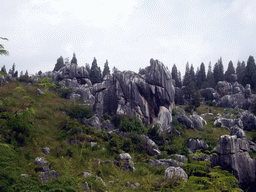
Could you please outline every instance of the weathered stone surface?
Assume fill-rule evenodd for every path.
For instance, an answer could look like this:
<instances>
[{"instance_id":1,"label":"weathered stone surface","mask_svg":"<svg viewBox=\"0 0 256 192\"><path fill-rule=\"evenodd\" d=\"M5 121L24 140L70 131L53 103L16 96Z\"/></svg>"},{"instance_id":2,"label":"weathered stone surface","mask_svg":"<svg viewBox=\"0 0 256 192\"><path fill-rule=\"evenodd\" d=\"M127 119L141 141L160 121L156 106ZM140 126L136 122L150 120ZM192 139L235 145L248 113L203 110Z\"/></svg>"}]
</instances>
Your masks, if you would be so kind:
<instances>
[{"instance_id":1,"label":"weathered stone surface","mask_svg":"<svg viewBox=\"0 0 256 192\"><path fill-rule=\"evenodd\" d=\"M41 172L41 174L39 176L41 180L42 183L46 182L51 181L59 177L59 174L55 172L57 171L52 170L50 170L46 172Z\"/></svg>"},{"instance_id":2,"label":"weathered stone surface","mask_svg":"<svg viewBox=\"0 0 256 192\"><path fill-rule=\"evenodd\" d=\"M4 76L0 74L0 82L1 84L5 84L6 82L6 80Z\"/></svg>"},{"instance_id":3,"label":"weathered stone surface","mask_svg":"<svg viewBox=\"0 0 256 192\"><path fill-rule=\"evenodd\" d=\"M179 115L175 116L179 123L186 125L187 128L189 129L193 129L194 128L194 124L192 120L188 117L187 116L182 114L183 115Z\"/></svg>"},{"instance_id":4,"label":"weathered stone surface","mask_svg":"<svg viewBox=\"0 0 256 192\"><path fill-rule=\"evenodd\" d=\"M213 116L213 113L203 113L205 114L201 114L201 117L205 118L203 117L209 117Z\"/></svg>"},{"instance_id":5,"label":"weathered stone surface","mask_svg":"<svg viewBox=\"0 0 256 192\"><path fill-rule=\"evenodd\" d=\"M245 187L247 187L251 185L255 185L255 159L253 160L251 159L249 154L248 153L249 148L249 144L243 134L241 138L238 138L236 134L240 135L239 131L235 131L233 130L231 134L235 134L236 135L224 135L220 138L218 146L214 148L213 153L217 153L218 155L211 158L212 164L212 166L219 165L223 168L227 170L235 175L239 182L240 186Z\"/></svg>"},{"instance_id":6,"label":"weathered stone surface","mask_svg":"<svg viewBox=\"0 0 256 192\"><path fill-rule=\"evenodd\" d=\"M38 157L36 158L34 163L36 164L34 165L40 165L42 167L42 171L47 172L45 171L49 171L48 160L47 162L44 158Z\"/></svg>"},{"instance_id":7,"label":"weathered stone surface","mask_svg":"<svg viewBox=\"0 0 256 192\"><path fill-rule=\"evenodd\" d=\"M206 101L210 100L211 101L217 98L214 97L214 93L217 93L216 90L215 90L212 88L204 88L206 89L201 89L200 91L201 95L205 100Z\"/></svg>"},{"instance_id":8,"label":"weathered stone surface","mask_svg":"<svg viewBox=\"0 0 256 192\"><path fill-rule=\"evenodd\" d=\"M231 128L230 136L231 135L236 135L238 139L239 138L246 138L246 134L245 134L244 130L243 130L236 125L235 126Z\"/></svg>"},{"instance_id":9,"label":"weathered stone surface","mask_svg":"<svg viewBox=\"0 0 256 192\"><path fill-rule=\"evenodd\" d=\"M106 120L102 122L101 127L103 130L109 131L113 131L115 128L115 127L111 122L110 120Z\"/></svg>"},{"instance_id":10,"label":"weathered stone surface","mask_svg":"<svg viewBox=\"0 0 256 192\"><path fill-rule=\"evenodd\" d=\"M36 94L39 95L44 95L45 93L39 89L37 89Z\"/></svg>"},{"instance_id":11,"label":"weathered stone surface","mask_svg":"<svg viewBox=\"0 0 256 192\"><path fill-rule=\"evenodd\" d=\"M55 81L57 80L59 81L65 79L71 79L75 78L79 80L78 81L83 78L89 78L89 74L85 67L80 67L76 64L72 63L74 64L68 65L67 65L61 68L57 71L52 71L44 73L43 73L38 77L43 78L44 78L48 77Z\"/></svg>"},{"instance_id":12,"label":"weathered stone surface","mask_svg":"<svg viewBox=\"0 0 256 192\"><path fill-rule=\"evenodd\" d=\"M168 167L165 171L165 178L171 180L176 179L174 180L181 179L187 181L188 177L186 173L182 168L178 167Z\"/></svg>"},{"instance_id":13,"label":"weathered stone surface","mask_svg":"<svg viewBox=\"0 0 256 192\"><path fill-rule=\"evenodd\" d=\"M173 159L161 159L159 160L148 160L148 164L149 162L152 166L159 167L163 165L167 168L172 166L173 167L182 167L185 165L181 162L177 161Z\"/></svg>"},{"instance_id":14,"label":"weathered stone surface","mask_svg":"<svg viewBox=\"0 0 256 192\"><path fill-rule=\"evenodd\" d=\"M44 154L49 154L50 152L50 148L46 147L42 149Z\"/></svg>"},{"instance_id":15,"label":"weathered stone surface","mask_svg":"<svg viewBox=\"0 0 256 192\"><path fill-rule=\"evenodd\" d=\"M192 121L194 125L194 128L203 128L204 125L207 125L207 122L200 116L196 113L192 113L194 114L189 116L189 117Z\"/></svg>"},{"instance_id":16,"label":"weathered stone surface","mask_svg":"<svg viewBox=\"0 0 256 192\"><path fill-rule=\"evenodd\" d=\"M204 143L206 142L202 139L189 139L189 141L186 145L188 149L189 148L194 154L198 148L199 149L203 150L209 147L207 143Z\"/></svg>"},{"instance_id":17,"label":"weathered stone surface","mask_svg":"<svg viewBox=\"0 0 256 192\"><path fill-rule=\"evenodd\" d=\"M222 97L226 95L229 95L233 93L233 88L232 84L226 81L219 81L217 84L216 89L219 95Z\"/></svg>"},{"instance_id":18,"label":"weathered stone surface","mask_svg":"<svg viewBox=\"0 0 256 192\"><path fill-rule=\"evenodd\" d=\"M237 126L240 128L243 128L243 123L241 119L239 118L235 119L231 119L223 118L222 116L218 116L214 118L214 125L216 126L220 125L222 127L227 129L231 129L232 127Z\"/></svg>"},{"instance_id":19,"label":"weathered stone surface","mask_svg":"<svg viewBox=\"0 0 256 192\"><path fill-rule=\"evenodd\" d=\"M143 145L145 149L148 153L150 155L160 155L161 153L161 152L155 142L148 137L149 136L144 135L140 135L140 137L142 141Z\"/></svg>"},{"instance_id":20,"label":"weathered stone surface","mask_svg":"<svg viewBox=\"0 0 256 192\"><path fill-rule=\"evenodd\" d=\"M99 116L103 115L104 113L108 113L110 115L118 114L123 115L130 114L139 117L145 125L155 122L159 123L162 131L171 131L172 113L172 106L174 102L174 87L171 80L171 75L168 69L163 64L156 60L151 59L150 66L140 71L139 74L129 71L119 72L121 71L115 71L112 76L108 76L102 83L94 85L92 93L95 97L95 103L94 108Z\"/></svg>"},{"instance_id":21,"label":"weathered stone surface","mask_svg":"<svg viewBox=\"0 0 256 192\"><path fill-rule=\"evenodd\" d=\"M90 126L92 127L96 130L101 130L101 123L98 117L96 116L98 115L96 115L92 116L92 117L88 119L84 118L82 121L82 123L86 126Z\"/></svg>"},{"instance_id":22,"label":"weathered stone surface","mask_svg":"<svg viewBox=\"0 0 256 192\"><path fill-rule=\"evenodd\" d=\"M47 162L44 158L38 157L35 160L35 164L38 165L40 165L42 168L41 173L39 175L40 178L42 183L53 180L54 179L59 177L59 174L54 171L55 170L51 170L49 169L48 160Z\"/></svg>"},{"instance_id":23,"label":"weathered stone surface","mask_svg":"<svg viewBox=\"0 0 256 192\"><path fill-rule=\"evenodd\" d=\"M256 116L249 112L249 111L245 111L241 114L240 118L243 123L244 128L247 130L255 130L256 128Z\"/></svg>"},{"instance_id":24,"label":"weathered stone surface","mask_svg":"<svg viewBox=\"0 0 256 192\"><path fill-rule=\"evenodd\" d=\"M188 160L184 155L176 154L175 153L174 157L182 161L183 162L187 162Z\"/></svg>"},{"instance_id":25,"label":"weathered stone surface","mask_svg":"<svg viewBox=\"0 0 256 192\"><path fill-rule=\"evenodd\" d=\"M123 171L133 171L134 173L135 169L134 164L132 160L131 161L131 156L127 153L123 153L118 156L119 162L118 160L118 165L121 166Z\"/></svg>"}]
</instances>

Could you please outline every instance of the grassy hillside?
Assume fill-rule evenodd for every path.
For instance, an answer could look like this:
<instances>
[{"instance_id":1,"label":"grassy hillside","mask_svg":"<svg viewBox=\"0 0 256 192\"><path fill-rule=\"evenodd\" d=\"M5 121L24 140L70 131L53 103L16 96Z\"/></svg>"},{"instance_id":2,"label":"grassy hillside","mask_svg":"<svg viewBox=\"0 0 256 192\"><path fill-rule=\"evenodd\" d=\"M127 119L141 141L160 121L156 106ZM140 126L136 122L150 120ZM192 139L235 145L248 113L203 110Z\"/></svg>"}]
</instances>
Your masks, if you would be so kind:
<instances>
[{"instance_id":1,"label":"grassy hillside","mask_svg":"<svg viewBox=\"0 0 256 192\"><path fill-rule=\"evenodd\" d=\"M217 145L218 139L221 135L230 133L225 129L218 127L213 127L213 117L205 118L209 124L201 130L188 130L174 119L174 126L181 134L181 138L178 134L166 135L158 135L156 130L138 126L132 127L133 137L129 139L119 135L109 135L104 131L98 131L80 124L82 117L90 118L93 114L90 108L60 97L56 94L56 89L44 89L40 84L34 85L28 85L17 81L0 86L0 191L84 191L83 184L87 183L91 191L192 191L237 191L237 181L234 176L218 167L210 168L208 162L195 162L190 158L184 168L189 177L188 182L184 182L180 180L170 181L164 178L165 167L153 167L145 160L150 159L172 158L172 154L179 153L188 156L188 151L185 145L189 138L203 138L209 145L208 154ZM128 152L131 156L136 168L136 172L125 172L118 166L112 163L99 165L99 161L114 161L122 151ZM40 166L34 163L36 157L42 157L49 162L49 168L56 171L61 177L48 182L41 183L39 176L41 172ZM145 153L138 137L138 133L145 133L158 144L162 154L156 158ZM130 117L110 117L106 115L105 117L120 125L119 128L127 130L125 123ZM214 107L202 106L198 108L198 114L211 111L216 115L225 111ZM127 186L127 182L133 184L138 183L141 185L135 189ZM41 150L46 147L50 147L50 153L46 155ZM87 178L83 177L84 171L93 174ZM37 95L37 88L41 89L45 94ZM78 143L71 145L68 141L75 141ZM91 146L91 142L97 142L96 146ZM28 177L20 176L25 173ZM98 177L102 177L102 182Z\"/></svg>"}]
</instances>

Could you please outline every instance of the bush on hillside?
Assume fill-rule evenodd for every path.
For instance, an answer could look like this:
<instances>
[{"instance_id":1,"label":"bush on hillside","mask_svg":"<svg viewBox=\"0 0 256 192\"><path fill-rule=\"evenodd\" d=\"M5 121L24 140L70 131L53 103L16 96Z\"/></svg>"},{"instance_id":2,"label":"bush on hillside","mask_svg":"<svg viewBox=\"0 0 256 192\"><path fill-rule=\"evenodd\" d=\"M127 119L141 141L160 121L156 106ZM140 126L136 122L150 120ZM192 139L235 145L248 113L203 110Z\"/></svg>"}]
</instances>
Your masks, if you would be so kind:
<instances>
[{"instance_id":1,"label":"bush on hillside","mask_svg":"<svg viewBox=\"0 0 256 192\"><path fill-rule=\"evenodd\" d=\"M147 131L142 122L138 118L131 115L127 115L123 120L122 119L119 127L119 130L125 132L130 132L140 134L146 134Z\"/></svg>"},{"instance_id":2,"label":"bush on hillside","mask_svg":"<svg viewBox=\"0 0 256 192\"><path fill-rule=\"evenodd\" d=\"M93 114L92 110L91 108L84 105L76 104L71 105L67 110L67 113L70 117L74 119L78 119L79 121L84 118L91 118Z\"/></svg>"}]
</instances>

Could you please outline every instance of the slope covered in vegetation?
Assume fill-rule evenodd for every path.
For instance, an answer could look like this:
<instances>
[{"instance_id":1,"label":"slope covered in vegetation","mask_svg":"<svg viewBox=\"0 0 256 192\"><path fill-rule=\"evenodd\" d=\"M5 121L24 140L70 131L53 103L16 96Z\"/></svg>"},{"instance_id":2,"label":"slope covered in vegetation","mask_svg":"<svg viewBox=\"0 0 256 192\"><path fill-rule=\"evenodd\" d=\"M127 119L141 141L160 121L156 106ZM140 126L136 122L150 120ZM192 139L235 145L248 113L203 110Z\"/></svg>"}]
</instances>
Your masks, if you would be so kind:
<instances>
[{"instance_id":1,"label":"slope covered in vegetation","mask_svg":"<svg viewBox=\"0 0 256 192\"><path fill-rule=\"evenodd\" d=\"M203 191L239 191L237 180L233 175L219 167L211 168L206 161L196 161L191 158L185 145L190 138L202 138L209 144L208 153L217 145L218 139L221 135L230 133L225 129L218 127L213 127L213 117L206 117L208 124L198 131L188 130L174 119L173 125L181 135L175 133L166 135L158 134L157 127L145 127L135 117L127 116L112 116L104 115L105 119L111 120L120 130L131 132L131 137L113 134L109 135L106 131L95 131L92 127L88 127L82 124L84 118L90 118L93 114L91 108L80 103L65 99L56 94L58 87L51 85L49 90L41 88L51 84L38 83L30 85L17 81L0 86L0 191L83 191L87 189L91 191ZM188 157L188 161L183 167L189 177L187 182L180 180L169 180L165 178L165 166L154 167L148 163L148 159L170 159L176 152ZM43 183L40 179L42 167L35 164L35 160L38 156L47 160L50 169L58 173L59 177ZM154 157L147 154L138 135L145 134L157 143L162 154ZM136 170L134 172L124 171L113 162L118 159L118 155L123 152L128 152L131 156ZM197 109L198 114L211 111L215 114L224 113L222 109L206 106L202 106ZM38 87L46 93L41 95L36 94ZM50 148L50 153L46 154L41 150L46 147ZM140 183L135 187L129 187L129 183L133 184ZM92 174L86 178L85 172ZM203 155L197 151L197 155Z\"/></svg>"}]
</instances>

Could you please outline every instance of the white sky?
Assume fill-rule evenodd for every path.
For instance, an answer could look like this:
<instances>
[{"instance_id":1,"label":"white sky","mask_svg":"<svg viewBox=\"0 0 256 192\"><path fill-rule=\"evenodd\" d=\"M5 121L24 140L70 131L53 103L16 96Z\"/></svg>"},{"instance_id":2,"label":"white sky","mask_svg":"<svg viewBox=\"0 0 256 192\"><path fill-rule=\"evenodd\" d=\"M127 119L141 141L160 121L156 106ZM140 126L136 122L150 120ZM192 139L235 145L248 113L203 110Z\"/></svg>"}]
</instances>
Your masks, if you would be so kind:
<instances>
[{"instance_id":1,"label":"white sky","mask_svg":"<svg viewBox=\"0 0 256 192\"><path fill-rule=\"evenodd\" d=\"M151 58L157 59L165 64L171 70L174 62L183 75L187 61L193 64L195 69L204 61L207 70L209 61L214 65L221 56L226 71L228 63L232 59L235 68L238 60L246 62L250 55L255 56L256 44L255 38L256 24L256 1L240 0L71 0L2 0L0 6L0 37L7 37L9 41L0 40L0 44L3 44L10 54L9 56L0 56L0 68L5 64L8 71L15 62L17 71L28 70L31 75L41 70L44 72L53 70L55 63L60 56L71 58L75 51L79 66L83 66L87 63L91 64L95 56L102 71L106 59L108 59L110 68L116 67L120 70L131 70L137 72L141 68L148 66Z\"/></svg>"}]
</instances>

